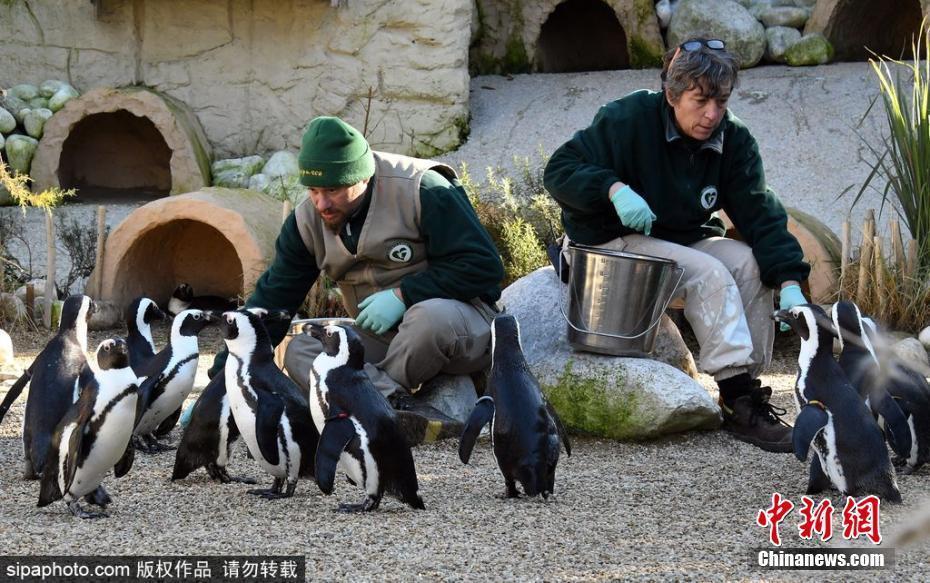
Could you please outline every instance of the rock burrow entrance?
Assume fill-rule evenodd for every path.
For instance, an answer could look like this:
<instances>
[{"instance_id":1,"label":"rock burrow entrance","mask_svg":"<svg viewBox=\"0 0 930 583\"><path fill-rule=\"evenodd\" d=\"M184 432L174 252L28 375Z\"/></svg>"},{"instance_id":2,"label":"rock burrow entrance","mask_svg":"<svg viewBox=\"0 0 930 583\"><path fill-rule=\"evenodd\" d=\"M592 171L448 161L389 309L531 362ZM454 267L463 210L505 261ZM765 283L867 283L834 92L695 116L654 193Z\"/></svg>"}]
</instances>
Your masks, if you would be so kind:
<instances>
[{"instance_id":1,"label":"rock burrow entrance","mask_svg":"<svg viewBox=\"0 0 930 583\"><path fill-rule=\"evenodd\" d=\"M33 162L31 172L37 188L61 187L78 189L78 200L86 201L91 198L106 201L122 198L148 197L197 191L210 183L210 149L204 133L193 113L182 103L166 95L145 88L132 87L120 89L102 88L92 90L66 104L46 125Z\"/></svg>"},{"instance_id":2,"label":"rock burrow entrance","mask_svg":"<svg viewBox=\"0 0 930 583\"><path fill-rule=\"evenodd\" d=\"M614 10L601 0L567 0L556 7L541 27L536 49L537 68L540 72L551 73L626 69L630 67L626 36Z\"/></svg>"},{"instance_id":3,"label":"rock burrow entrance","mask_svg":"<svg viewBox=\"0 0 930 583\"><path fill-rule=\"evenodd\" d=\"M91 280L100 284L92 295L125 308L136 296L144 295L165 304L180 282L191 283L196 295L247 296L274 255L274 243L281 224L281 203L265 195L247 190L216 188L205 188L196 192L155 200L133 211L107 238L102 265L97 266Z\"/></svg>"},{"instance_id":4,"label":"rock burrow entrance","mask_svg":"<svg viewBox=\"0 0 930 583\"><path fill-rule=\"evenodd\" d=\"M134 115L124 110L90 115L75 124L62 147L57 176L61 187L78 189L82 201L150 198L167 195L171 191L172 181L170 164L172 153L158 129L148 118Z\"/></svg>"},{"instance_id":5,"label":"rock burrow entrance","mask_svg":"<svg viewBox=\"0 0 930 583\"><path fill-rule=\"evenodd\" d=\"M862 61L873 57L873 52L895 58L910 58L912 42L919 32L922 15L921 0L903 0L895 2L879 2L872 0L819 0L804 32L822 32L834 47L836 61Z\"/></svg>"}]
</instances>

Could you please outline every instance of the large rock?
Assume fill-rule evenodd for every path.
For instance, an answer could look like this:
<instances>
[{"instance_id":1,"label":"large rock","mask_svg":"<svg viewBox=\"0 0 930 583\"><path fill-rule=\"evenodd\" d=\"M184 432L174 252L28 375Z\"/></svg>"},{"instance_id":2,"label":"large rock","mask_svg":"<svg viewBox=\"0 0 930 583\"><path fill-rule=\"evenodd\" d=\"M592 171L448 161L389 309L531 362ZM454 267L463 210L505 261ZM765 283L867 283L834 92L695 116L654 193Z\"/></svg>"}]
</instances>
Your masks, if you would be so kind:
<instances>
[{"instance_id":1,"label":"large rock","mask_svg":"<svg viewBox=\"0 0 930 583\"><path fill-rule=\"evenodd\" d=\"M810 11L804 8L788 6L774 6L766 10L762 11L758 18L766 27L773 27L777 26L797 28L803 28L810 15Z\"/></svg>"},{"instance_id":2,"label":"large rock","mask_svg":"<svg viewBox=\"0 0 930 583\"><path fill-rule=\"evenodd\" d=\"M565 292L552 267L544 267L520 279L504 290L502 300L508 311L519 320L523 350L529 366L567 426L577 431L618 439L646 439L673 432L718 427L720 420L719 409L705 389L685 373L662 362L650 359L615 357L572 351L566 340L566 324L559 314L560 293ZM660 332L672 346L677 343L668 333L668 327L664 325Z\"/></svg>"},{"instance_id":3,"label":"large rock","mask_svg":"<svg viewBox=\"0 0 930 583\"><path fill-rule=\"evenodd\" d=\"M11 113L4 108L0 106L0 133L7 134L13 131L17 124L16 120L12 113Z\"/></svg>"},{"instance_id":4,"label":"large rock","mask_svg":"<svg viewBox=\"0 0 930 583\"><path fill-rule=\"evenodd\" d=\"M414 394L417 400L422 403L431 406L447 416L461 423L466 423L477 399L477 393L474 383L469 375L457 375L441 374L424 384L422 388Z\"/></svg>"},{"instance_id":5,"label":"large rock","mask_svg":"<svg viewBox=\"0 0 930 583\"><path fill-rule=\"evenodd\" d=\"M10 167L19 172L27 174L29 173L33 157L38 145L38 141L32 137L16 134L7 137L5 145L6 156Z\"/></svg>"},{"instance_id":6,"label":"large rock","mask_svg":"<svg viewBox=\"0 0 930 583\"><path fill-rule=\"evenodd\" d=\"M728 49L739 57L742 69L754 66L762 59L766 44L764 28L760 22L750 14L748 10L734 0L682 0L673 16L668 32L668 46L674 46L694 36L703 35L719 38L726 41Z\"/></svg>"},{"instance_id":7,"label":"large rock","mask_svg":"<svg viewBox=\"0 0 930 583\"><path fill-rule=\"evenodd\" d=\"M788 47L785 53L785 59L787 63L792 66L807 66L824 64L830 62L834 54L833 49L829 41L821 33L811 33L802 37L799 41Z\"/></svg>"},{"instance_id":8,"label":"large rock","mask_svg":"<svg viewBox=\"0 0 930 583\"><path fill-rule=\"evenodd\" d=\"M892 350L894 354L911 368L921 371L927 371L928 365L928 360L927 351L921 342L917 338L910 337L897 341L892 346Z\"/></svg>"},{"instance_id":9,"label":"large rock","mask_svg":"<svg viewBox=\"0 0 930 583\"><path fill-rule=\"evenodd\" d=\"M785 53L788 47L800 40L801 34L797 29L779 26L776 26L765 29L767 44L765 54L765 58L769 61L779 63L785 63Z\"/></svg>"},{"instance_id":10,"label":"large rock","mask_svg":"<svg viewBox=\"0 0 930 583\"><path fill-rule=\"evenodd\" d=\"M260 173L266 161L260 156L254 155L241 158L236 158L220 160L215 161L211 166L211 170L213 178L213 185L218 187L237 188L249 188L249 178L255 174Z\"/></svg>"},{"instance_id":11,"label":"large rock","mask_svg":"<svg viewBox=\"0 0 930 583\"><path fill-rule=\"evenodd\" d=\"M44 127L47 121L52 117L53 113L51 110L45 108L31 109L24 117L24 126L28 135L38 140L42 137L44 131Z\"/></svg>"}]
</instances>

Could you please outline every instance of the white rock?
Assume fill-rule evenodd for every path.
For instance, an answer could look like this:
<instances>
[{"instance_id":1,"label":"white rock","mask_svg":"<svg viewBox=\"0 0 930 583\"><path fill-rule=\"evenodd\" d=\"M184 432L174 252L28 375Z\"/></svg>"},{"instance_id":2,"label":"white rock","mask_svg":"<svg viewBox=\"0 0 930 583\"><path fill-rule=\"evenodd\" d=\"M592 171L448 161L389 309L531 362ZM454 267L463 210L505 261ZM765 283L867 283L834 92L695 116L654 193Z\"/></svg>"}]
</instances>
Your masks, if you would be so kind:
<instances>
[{"instance_id":1,"label":"white rock","mask_svg":"<svg viewBox=\"0 0 930 583\"><path fill-rule=\"evenodd\" d=\"M515 282L503 291L502 302L520 323L522 346L528 365L540 382L547 396L565 423L576 430L616 439L643 439L679 431L716 428L720 422L720 410L707 391L689 376L676 368L652 359L615 357L572 351L567 342L565 321L561 318L558 305L560 292L564 290L552 267L543 267Z\"/></svg>"},{"instance_id":2,"label":"white rock","mask_svg":"<svg viewBox=\"0 0 930 583\"><path fill-rule=\"evenodd\" d=\"M928 366L928 360L927 351L919 340L911 337L903 339L893 344L892 349L893 353L905 363L912 368L922 371L926 370Z\"/></svg>"},{"instance_id":3,"label":"white rock","mask_svg":"<svg viewBox=\"0 0 930 583\"><path fill-rule=\"evenodd\" d=\"M299 175L299 163L296 155L288 151L278 151L272 155L262 169L261 173L267 176L271 179L284 176Z\"/></svg>"},{"instance_id":4,"label":"white rock","mask_svg":"<svg viewBox=\"0 0 930 583\"><path fill-rule=\"evenodd\" d=\"M8 333L4 330L0 328L0 365L10 364L14 362L14 353L12 340Z\"/></svg>"},{"instance_id":5,"label":"white rock","mask_svg":"<svg viewBox=\"0 0 930 583\"><path fill-rule=\"evenodd\" d=\"M123 316L121 307L112 302L100 300L95 300L96 309L88 321L88 329L93 330L106 330L120 327L123 320Z\"/></svg>"},{"instance_id":6,"label":"white rock","mask_svg":"<svg viewBox=\"0 0 930 583\"><path fill-rule=\"evenodd\" d=\"M919 334L918 339L926 349L930 349L930 325L922 330Z\"/></svg>"}]
</instances>

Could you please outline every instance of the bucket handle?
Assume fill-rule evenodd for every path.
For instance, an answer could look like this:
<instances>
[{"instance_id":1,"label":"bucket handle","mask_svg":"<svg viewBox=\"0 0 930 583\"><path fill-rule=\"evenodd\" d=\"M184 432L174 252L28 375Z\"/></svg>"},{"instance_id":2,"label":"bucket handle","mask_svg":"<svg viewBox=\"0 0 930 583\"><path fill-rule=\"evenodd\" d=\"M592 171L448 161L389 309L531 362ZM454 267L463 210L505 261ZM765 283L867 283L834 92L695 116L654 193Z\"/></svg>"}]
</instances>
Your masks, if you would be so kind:
<instances>
[{"instance_id":1,"label":"bucket handle","mask_svg":"<svg viewBox=\"0 0 930 583\"><path fill-rule=\"evenodd\" d=\"M669 293L664 305L657 318L642 332L632 336L628 336L603 332L598 332L580 328L572 322L566 312L564 304L564 294L559 293L559 306L561 314L570 327L576 331L581 333L590 334L618 339L629 340L638 338L646 334L656 326L660 322L662 317L672 300L674 292L678 287L683 277L685 269L677 265L673 268L678 272L678 278L675 284ZM559 270L559 277L561 281L561 271L562 265L560 261ZM570 290L570 285L567 286Z\"/></svg>"}]
</instances>

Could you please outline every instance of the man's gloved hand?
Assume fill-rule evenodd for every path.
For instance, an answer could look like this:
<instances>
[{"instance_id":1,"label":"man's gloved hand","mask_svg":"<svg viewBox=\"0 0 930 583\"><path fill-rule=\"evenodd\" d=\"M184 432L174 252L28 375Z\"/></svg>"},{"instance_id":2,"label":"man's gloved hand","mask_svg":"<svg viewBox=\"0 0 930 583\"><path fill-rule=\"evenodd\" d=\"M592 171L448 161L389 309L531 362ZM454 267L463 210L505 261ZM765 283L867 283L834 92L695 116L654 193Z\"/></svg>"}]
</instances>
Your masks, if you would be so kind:
<instances>
[{"instance_id":1,"label":"man's gloved hand","mask_svg":"<svg viewBox=\"0 0 930 583\"><path fill-rule=\"evenodd\" d=\"M374 293L363 300L358 306L361 310L355 321L356 326L372 331L376 334L383 334L392 328L402 317L407 307L392 288Z\"/></svg>"},{"instance_id":2,"label":"man's gloved hand","mask_svg":"<svg viewBox=\"0 0 930 583\"><path fill-rule=\"evenodd\" d=\"M656 217L645 200L627 184L612 194L610 199L621 222L626 227L642 232L648 236L651 231L651 226Z\"/></svg>"},{"instance_id":3,"label":"man's gloved hand","mask_svg":"<svg viewBox=\"0 0 930 583\"><path fill-rule=\"evenodd\" d=\"M780 290L779 299L779 307L783 310L788 310L795 306L807 303L799 284L793 284L784 287ZM783 321L780 325L780 331L785 332L791 328Z\"/></svg>"}]
</instances>

